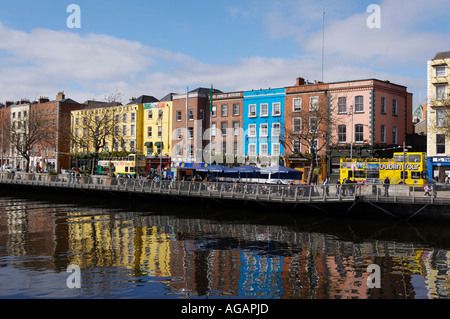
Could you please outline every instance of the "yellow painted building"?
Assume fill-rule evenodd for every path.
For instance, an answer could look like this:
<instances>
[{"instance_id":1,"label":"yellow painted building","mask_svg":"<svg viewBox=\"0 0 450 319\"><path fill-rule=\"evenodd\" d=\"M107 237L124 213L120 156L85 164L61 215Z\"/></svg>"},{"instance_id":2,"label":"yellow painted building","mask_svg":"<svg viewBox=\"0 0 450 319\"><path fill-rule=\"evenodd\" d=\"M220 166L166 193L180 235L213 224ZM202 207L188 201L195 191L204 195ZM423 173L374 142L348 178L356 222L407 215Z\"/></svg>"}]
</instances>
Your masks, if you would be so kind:
<instances>
[{"instance_id":1,"label":"yellow painted building","mask_svg":"<svg viewBox=\"0 0 450 319\"><path fill-rule=\"evenodd\" d=\"M160 156L162 150L162 155L166 157L171 155L172 127L172 109L173 104L171 94L170 94L158 102L148 103L144 103L143 118L143 152L149 157L156 156Z\"/></svg>"},{"instance_id":2,"label":"yellow painted building","mask_svg":"<svg viewBox=\"0 0 450 319\"><path fill-rule=\"evenodd\" d=\"M82 110L72 111L72 123L71 127L73 140L71 147L72 153L79 154L96 152L96 130L100 131L99 135L104 141L101 145L99 152L107 152L120 151L135 152L138 154L144 154L143 143L144 136L143 131L143 124L144 104L149 101L157 101L156 97L142 96L136 99L132 99L128 105L111 105L111 103L95 102L90 102L93 106Z\"/></svg>"},{"instance_id":3,"label":"yellow painted building","mask_svg":"<svg viewBox=\"0 0 450 319\"><path fill-rule=\"evenodd\" d=\"M437 180L443 182L446 175L450 175L450 122L448 118L450 114L450 97L449 93L450 77L449 69L450 63L450 51L437 53L434 58L428 61L427 68L427 97L428 101L427 114L427 152L429 171L429 177Z\"/></svg>"}]
</instances>

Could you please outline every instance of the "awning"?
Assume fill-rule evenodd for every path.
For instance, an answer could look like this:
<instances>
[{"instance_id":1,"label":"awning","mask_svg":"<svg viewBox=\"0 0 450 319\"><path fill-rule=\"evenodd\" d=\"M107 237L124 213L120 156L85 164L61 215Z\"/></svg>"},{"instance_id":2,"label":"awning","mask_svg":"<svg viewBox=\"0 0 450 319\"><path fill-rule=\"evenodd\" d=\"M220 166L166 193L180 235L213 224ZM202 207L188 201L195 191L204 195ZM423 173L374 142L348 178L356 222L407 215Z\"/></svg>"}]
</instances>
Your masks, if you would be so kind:
<instances>
[{"instance_id":1,"label":"awning","mask_svg":"<svg viewBox=\"0 0 450 319\"><path fill-rule=\"evenodd\" d=\"M147 142L143 144L145 145L144 146L148 147L152 147L153 145L153 143L151 142Z\"/></svg>"}]
</instances>

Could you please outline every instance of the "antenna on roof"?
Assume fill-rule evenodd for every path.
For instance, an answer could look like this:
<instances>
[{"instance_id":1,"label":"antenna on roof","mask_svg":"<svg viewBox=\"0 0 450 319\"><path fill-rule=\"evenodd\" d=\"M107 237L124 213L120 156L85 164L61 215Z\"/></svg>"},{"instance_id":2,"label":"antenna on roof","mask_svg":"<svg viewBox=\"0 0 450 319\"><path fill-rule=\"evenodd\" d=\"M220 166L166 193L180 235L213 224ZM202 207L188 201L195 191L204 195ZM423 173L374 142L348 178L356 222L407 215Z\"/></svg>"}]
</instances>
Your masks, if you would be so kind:
<instances>
[{"instance_id":1,"label":"antenna on roof","mask_svg":"<svg viewBox=\"0 0 450 319\"><path fill-rule=\"evenodd\" d=\"M324 24L325 26L325 9L324 7L323 16L323 30L322 47L322 83L324 80L324 49L325 33Z\"/></svg>"}]
</instances>

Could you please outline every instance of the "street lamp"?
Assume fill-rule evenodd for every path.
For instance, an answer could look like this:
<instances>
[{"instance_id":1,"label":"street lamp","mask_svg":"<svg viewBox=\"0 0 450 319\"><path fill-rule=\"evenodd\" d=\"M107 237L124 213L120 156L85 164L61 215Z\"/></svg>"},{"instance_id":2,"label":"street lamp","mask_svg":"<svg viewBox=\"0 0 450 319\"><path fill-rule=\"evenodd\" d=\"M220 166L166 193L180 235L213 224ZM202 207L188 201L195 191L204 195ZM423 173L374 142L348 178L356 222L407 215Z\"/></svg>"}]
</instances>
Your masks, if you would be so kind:
<instances>
[{"instance_id":1,"label":"street lamp","mask_svg":"<svg viewBox=\"0 0 450 319\"><path fill-rule=\"evenodd\" d=\"M158 125L158 133L160 136L160 161L159 174L162 179L162 153L163 147L162 130L162 125L163 120L162 115L160 115L156 123ZM160 126L161 129L159 129Z\"/></svg>"}]
</instances>

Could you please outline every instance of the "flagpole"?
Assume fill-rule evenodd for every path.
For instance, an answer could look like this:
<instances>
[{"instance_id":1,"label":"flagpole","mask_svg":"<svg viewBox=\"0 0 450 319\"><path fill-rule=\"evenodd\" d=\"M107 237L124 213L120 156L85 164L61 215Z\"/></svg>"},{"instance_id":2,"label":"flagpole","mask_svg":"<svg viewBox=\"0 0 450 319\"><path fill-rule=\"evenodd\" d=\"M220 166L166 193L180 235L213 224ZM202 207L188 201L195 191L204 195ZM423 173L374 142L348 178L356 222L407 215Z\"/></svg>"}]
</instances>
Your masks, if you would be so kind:
<instances>
[{"instance_id":1,"label":"flagpole","mask_svg":"<svg viewBox=\"0 0 450 319\"><path fill-rule=\"evenodd\" d=\"M210 98L210 110L209 114L210 122L210 150L209 148L210 155L210 159L209 163L211 167L212 161L212 112L213 94L213 86L211 83Z\"/></svg>"},{"instance_id":2,"label":"flagpole","mask_svg":"<svg viewBox=\"0 0 450 319\"><path fill-rule=\"evenodd\" d=\"M186 132L186 144L185 148L186 152L185 151L186 157L186 162L188 162L188 142L190 138L189 136L188 123L188 103L189 89L187 86L186 97L186 112L185 116Z\"/></svg>"}]
</instances>

